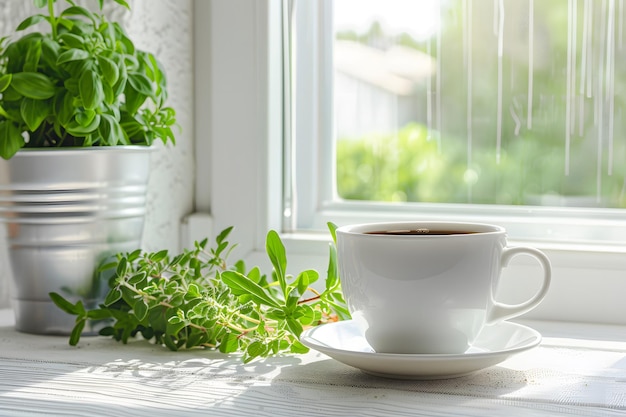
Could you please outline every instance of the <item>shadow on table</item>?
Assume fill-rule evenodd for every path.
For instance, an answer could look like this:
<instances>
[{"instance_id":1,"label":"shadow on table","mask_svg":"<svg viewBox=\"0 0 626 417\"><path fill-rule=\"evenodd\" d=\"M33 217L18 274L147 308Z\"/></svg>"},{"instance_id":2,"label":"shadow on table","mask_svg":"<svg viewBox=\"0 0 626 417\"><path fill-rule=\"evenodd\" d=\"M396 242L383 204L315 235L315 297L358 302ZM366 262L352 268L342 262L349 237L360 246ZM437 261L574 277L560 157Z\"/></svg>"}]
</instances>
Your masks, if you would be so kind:
<instances>
[{"instance_id":1,"label":"shadow on table","mask_svg":"<svg viewBox=\"0 0 626 417\"><path fill-rule=\"evenodd\" d=\"M489 398L497 398L519 390L528 385L527 374L524 372L498 366L491 367L466 376L446 379L428 380L415 380L395 379L369 375L357 369L340 363L332 359L328 359L293 367L282 368L280 374L273 381L290 382L313 383L350 387L397 390L439 394L447 394Z\"/></svg>"},{"instance_id":2,"label":"shadow on table","mask_svg":"<svg viewBox=\"0 0 626 417\"><path fill-rule=\"evenodd\" d=\"M139 338L130 340L127 345L106 337L95 336L82 338L77 346L69 346L67 336L51 336L35 335L16 331L13 326L0 326L0 361L8 367L0 367L0 377L10 378L8 365L12 370L25 369L29 371L20 375L21 384L27 385L61 377L66 374L92 375L96 377L135 380L147 386L156 386L162 388L182 388L198 381L209 379L221 379L228 383L232 380L239 384L255 380L267 380L279 373L279 368L299 364L301 359L293 355L274 357L243 364L241 355L228 355L206 349L193 349L174 352L164 347ZM0 385L0 391L12 390L12 385Z\"/></svg>"}]
</instances>

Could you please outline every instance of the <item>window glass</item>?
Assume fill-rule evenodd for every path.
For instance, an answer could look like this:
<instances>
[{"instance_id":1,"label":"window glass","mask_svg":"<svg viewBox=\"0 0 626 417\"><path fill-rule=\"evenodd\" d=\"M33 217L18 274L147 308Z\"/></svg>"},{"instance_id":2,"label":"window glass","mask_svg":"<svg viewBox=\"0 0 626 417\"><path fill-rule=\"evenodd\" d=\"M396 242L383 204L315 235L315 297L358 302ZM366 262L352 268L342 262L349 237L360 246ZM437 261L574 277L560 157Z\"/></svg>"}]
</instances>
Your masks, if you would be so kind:
<instances>
[{"instance_id":1,"label":"window glass","mask_svg":"<svg viewBox=\"0 0 626 417\"><path fill-rule=\"evenodd\" d=\"M332 88L336 194L341 201L365 201L626 208L626 138L621 133L626 129L626 65L623 0L514 0L333 0L332 4L333 64Z\"/></svg>"}]
</instances>

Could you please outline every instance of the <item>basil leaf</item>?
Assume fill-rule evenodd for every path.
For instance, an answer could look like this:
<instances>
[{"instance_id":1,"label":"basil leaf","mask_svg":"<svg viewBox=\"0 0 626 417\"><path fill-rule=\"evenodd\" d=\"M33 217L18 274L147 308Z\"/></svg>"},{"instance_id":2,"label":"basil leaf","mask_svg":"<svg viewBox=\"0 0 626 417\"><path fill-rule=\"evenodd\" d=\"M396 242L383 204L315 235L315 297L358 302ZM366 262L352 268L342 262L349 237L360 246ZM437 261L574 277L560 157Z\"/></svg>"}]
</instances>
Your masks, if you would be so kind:
<instances>
[{"instance_id":1,"label":"basil leaf","mask_svg":"<svg viewBox=\"0 0 626 417\"><path fill-rule=\"evenodd\" d=\"M25 97L40 100L48 99L54 95L55 91L55 85L46 75L34 72L19 72L13 74L11 85L18 93Z\"/></svg>"},{"instance_id":2,"label":"basil leaf","mask_svg":"<svg viewBox=\"0 0 626 417\"><path fill-rule=\"evenodd\" d=\"M28 127L32 132L36 131L48 115L48 110L50 106L49 102L42 100L37 100L26 98L21 101L20 110L21 116Z\"/></svg>"},{"instance_id":3,"label":"basil leaf","mask_svg":"<svg viewBox=\"0 0 626 417\"><path fill-rule=\"evenodd\" d=\"M106 81L110 86L114 86L118 80L120 74L119 69L115 62L108 58L102 56L98 56L97 58L99 66Z\"/></svg>"},{"instance_id":4,"label":"basil leaf","mask_svg":"<svg viewBox=\"0 0 626 417\"><path fill-rule=\"evenodd\" d=\"M81 49L76 48L72 48L60 54L57 60L57 66L68 62L88 59L90 56L89 52Z\"/></svg>"},{"instance_id":5,"label":"basil leaf","mask_svg":"<svg viewBox=\"0 0 626 417\"><path fill-rule=\"evenodd\" d=\"M84 41L85 42L83 38L77 35L70 33L64 33L60 35L59 36L59 40L66 44L68 47L76 49L81 50L85 47Z\"/></svg>"},{"instance_id":6,"label":"basil leaf","mask_svg":"<svg viewBox=\"0 0 626 417\"><path fill-rule=\"evenodd\" d=\"M79 80L79 92L85 109L90 110L98 108L104 100L104 91L100 80L97 74L93 71L84 71Z\"/></svg>"},{"instance_id":7,"label":"basil leaf","mask_svg":"<svg viewBox=\"0 0 626 417\"><path fill-rule=\"evenodd\" d=\"M115 2L127 8L128 9L130 9L130 7L128 3L124 0L115 0ZM103 1L101 0L100 0L101 2Z\"/></svg>"},{"instance_id":8,"label":"basil leaf","mask_svg":"<svg viewBox=\"0 0 626 417\"><path fill-rule=\"evenodd\" d=\"M64 10L59 14L62 16L82 16L86 17L90 20L95 23L96 21L96 16L91 12L89 10L79 6L73 6Z\"/></svg>"},{"instance_id":9,"label":"basil leaf","mask_svg":"<svg viewBox=\"0 0 626 417\"><path fill-rule=\"evenodd\" d=\"M12 78L12 74L8 73L10 74L5 74L0 77L0 93L5 91L9 86L11 82Z\"/></svg>"},{"instance_id":10,"label":"basil leaf","mask_svg":"<svg viewBox=\"0 0 626 417\"><path fill-rule=\"evenodd\" d=\"M25 142L20 131L13 122L4 120L6 121L0 121L0 158L9 159L20 149L24 146Z\"/></svg>"},{"instance_id":11,"label":"basil leaf","mask_svg":"<svg viewBox=\"0 0 626 417\"><path fill-rule=\"evenodd\" d=\"M35 14L27 18L23 21L17 26L16 31L21 31L26 29L40 22L46 18L44 15L39 14ZM46 4L44 0L42 0L43 3Z\"/></svg>"},{"instance_id":12,"label":"basil leaf","mask_svg":"<svg viewBox=\"0 0 626 417\"><path fill-rule=\"evenodd\" d=\"M96 114L92 122L87 126L82 126L74 120L70 121L66 126L64 126L68 133L74 136L79 137L83 137L93 132L97 129L100 124L101 119L101 115Z\"/></svg>"},{"instance_id":13,"label":"basil leaf","mask_svg":"<svg viewBox=\"0 0 626 417\"><path fill-rule=\"evenodd\" d=\"M55 98L54 109L58 121L64 126L68 124L71 121L75 114L75 109L73 103L73 96L66 92L62 92Z\"/></svg>"},{"instance_id":14,"label":"basil leaf","mask_svg":"<svg viewBox=\"0 0 626 417\"><path fill-rule=\"evenodd\" d=\"M101 114L102 120L98 129L100 134L105 141L109 145L113 145L122 144L126 145L130 144L127 138L118 121L113 117L107 114Z\"/></svg>"},{"instance_id":15,"label":"basil leaf","mask_svg":"<svg viewBox=\"0 0 626 417\"><path fill-rule=\"evenodd\" d=\"M126 106L126 110L131 114L137 113L139 109L143 104L146 100L147 96L142 94L138 92L132 88L126 88L125 91Z\"/></svg>"},{"instance_id":16,"label":"basil leaf","mask_svg":"<svg viewBox=\"0 0 626 417\"><path fill-rule=\"evenodd\" d=\"M36 39L32 38L29 42L24 60L23 70L30 72L37 72L37 71L42 53L42 42L40 38Z\"/></svg>"},{"instance_id":17,"label":"basil leaf","mask_svg":"<svg viewBox=\"0 0 626 417\"><path fill-rule=\"evenodd\" d=\"M151 82L148 77L143 74L137 73L131 73L128 77L128 81L132 88L138 92L149 97L156 98L154 94L154 90L153 90Z\"/></svg>"},{"instance_id":18,"label":"basil leaf","mask_svg":"<svg viewBox=\"0 0 626 417\"><path fill-rule=\"evenodd\" d=\"M86 110L84 111L80 111L76 113L76 115L75 119L78 124L84 127L89 126L93 121L97 113L93 110Z\"/></svg>"}]
</instances>

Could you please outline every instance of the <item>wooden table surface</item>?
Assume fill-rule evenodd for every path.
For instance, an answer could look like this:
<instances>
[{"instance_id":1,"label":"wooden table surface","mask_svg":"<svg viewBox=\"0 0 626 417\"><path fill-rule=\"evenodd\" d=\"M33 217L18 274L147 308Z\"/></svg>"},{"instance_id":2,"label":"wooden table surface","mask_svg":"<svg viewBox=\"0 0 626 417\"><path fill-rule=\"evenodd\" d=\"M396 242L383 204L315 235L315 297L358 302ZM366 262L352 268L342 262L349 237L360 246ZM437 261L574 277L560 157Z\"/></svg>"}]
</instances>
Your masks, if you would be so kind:
<instances>
[{"instance_id":1,"label":"wooden table surface","mask_svg":"<svg viewBox=\"0 0 626 417\"><path fill-rule=\"evenodd\" d=\"M540 346L511 358L498 365L461 378L431 381L403 381L370 376L314 351L304 355L287 355L243 364L238 356L205 350L174 352L138 339L126 345L101 337L84 337L78 347L68 346L66 337L32 335L15 332L11 310L0 310L0 416L26 416L47 415L70 416L305 416L481 416L626 415L626 328L617 326L598 326L537 322L523 322L540 331L544 337Z\"/></svg>"}]
</instances>

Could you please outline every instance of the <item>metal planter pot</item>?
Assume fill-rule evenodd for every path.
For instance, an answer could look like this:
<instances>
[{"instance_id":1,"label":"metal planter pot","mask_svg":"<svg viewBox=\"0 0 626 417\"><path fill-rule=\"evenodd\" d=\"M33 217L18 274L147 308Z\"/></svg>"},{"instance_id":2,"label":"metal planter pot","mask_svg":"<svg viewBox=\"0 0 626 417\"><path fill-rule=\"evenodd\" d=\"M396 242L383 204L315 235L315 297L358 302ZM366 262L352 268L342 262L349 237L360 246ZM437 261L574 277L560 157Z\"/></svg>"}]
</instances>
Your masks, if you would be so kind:
<instances>
[{"instance_id":1,"label":"metal planter pot","mask_svg":"<svg viewBox=\"0 0 626 417\"><path fill-rule=\"evenodd\" d=\"M36 334L69 334L74 325L74 317L63 312L54 305L48 294L56 291L74 303L80 299L88 307L96 307L106 294L107 284L96 272L97 266L108 257L119 252L131 251L140 247L142 238L150 163L150 148L129 146L125 147L38 149L23 149L8 161L0 160L0 221L7 224L8 248L13 278L12 295L17 330Z\"/></svg>"}]
</instances>

